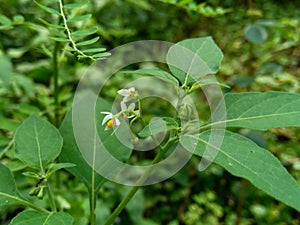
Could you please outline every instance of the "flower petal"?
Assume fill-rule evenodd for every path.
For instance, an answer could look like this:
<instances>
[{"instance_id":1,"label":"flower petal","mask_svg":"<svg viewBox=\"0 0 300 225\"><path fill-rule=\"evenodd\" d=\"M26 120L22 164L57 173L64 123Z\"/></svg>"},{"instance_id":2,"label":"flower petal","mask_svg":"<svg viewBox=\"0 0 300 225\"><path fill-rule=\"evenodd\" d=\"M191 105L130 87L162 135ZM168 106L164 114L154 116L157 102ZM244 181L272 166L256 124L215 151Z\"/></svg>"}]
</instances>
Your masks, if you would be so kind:
<instances>
[{"instance_id":1,"label":"flower petal","mask_svg":"<svg viewBox=\"0 0 300 225\"><path fill-rule=\"evenodd\" d=\"M120 125L120 121L117 117L116 119L115 117L114 126L119 126Z\"/></svg>"},{"instance_id":2,"label":"flower petal","mask_svg":"<svg viewBox=\"0 0 300 225\"><path fill-rule=\"evenodd\" d=\"M102 122L102 126L103 125L109 120L113 118L113 114L109 113L111 114L105 116Z\"/></svg>"},{"instance_id":3,"label":"flower petal","mask_svg":"<svg viewBox=\"0 0 300 225\"><path fill-rule=\"evenodd\" d=\"M128 107L127 109L129 110L133 110L135 107L135 103L131 103Z\"/></svg>"},{"instance_id":4,"label":"flower petal","mask_svg":"<svg viewBox=\"0 0 300 225\"><path fill-rule=\"evenodd\" d=\"M108 115L113 113L110 112L99 112L102 114L107 114Z\"/></svg>"},{"instance_id":5,"label":"flower petal","mask_svg":"<svg viewBox=\"0 0 300 225\"><path fill-rule=\"evenodd\" d=\"M123 96L127 96L131 93L127 90L129 89L120 89L122 90L118 90L117 93Z\"/></svg>"},{"instance_id":6,"label":"flower petal","mask_svg":"<svg viewBox=\"0 0 300 225\"><path fill-rule=\"evenodd\" d=\"M127 110L127 106L122 100L120 104L121 105L121 109L122 111Z\"/></svg>"}]
</instances>

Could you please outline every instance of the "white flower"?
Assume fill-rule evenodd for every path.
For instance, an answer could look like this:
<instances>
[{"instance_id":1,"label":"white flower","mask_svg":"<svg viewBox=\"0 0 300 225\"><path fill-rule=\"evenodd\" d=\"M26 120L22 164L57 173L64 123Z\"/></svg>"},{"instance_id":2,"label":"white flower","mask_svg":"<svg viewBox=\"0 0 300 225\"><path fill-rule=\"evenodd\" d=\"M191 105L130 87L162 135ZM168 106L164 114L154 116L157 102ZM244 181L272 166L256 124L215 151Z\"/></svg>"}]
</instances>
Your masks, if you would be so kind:
<instances>
[{"instance_id":1,"label":"white flower","mask_svg":"<svg viewBox=\"0 0 300 225\"><path fill-rule=\"evenodd\" d=\"M134 87L127 89L122 89L118 91L118 95L119 94L122 96L124 96L123 101L125 103L135 99L138 97L138 94Z\"/></svg>"},{"instance_id":2,"label":"white flower","mask_svg":"<svg viewBox=\"0 0 300 225\"><path fill-rule=\"evenodd\" d=\"M126 121L128 118L132 118L133 117L137 115L130 115L130 111L132 111L136 114L139 114L139 110L134 110L135 106L135 103L131 103L127 106L124 101L121 101L120 106L121 104L121 111L123 112L123 116Z\"/></svg>"},{"instance_id":3,"label":"white flower","mask_svg":"<svg viewBox=\"0 0 300 225\"><path fill-rule=\"evenodd\" d=\"M115 126L119 126L120 124L120 120L110 112L101 112L102 114L106 114L106 115L103 120L102 123L102 125L106 124L106 126L105 130L107 130L113 128Z\"/></svg>"}]
</instances>

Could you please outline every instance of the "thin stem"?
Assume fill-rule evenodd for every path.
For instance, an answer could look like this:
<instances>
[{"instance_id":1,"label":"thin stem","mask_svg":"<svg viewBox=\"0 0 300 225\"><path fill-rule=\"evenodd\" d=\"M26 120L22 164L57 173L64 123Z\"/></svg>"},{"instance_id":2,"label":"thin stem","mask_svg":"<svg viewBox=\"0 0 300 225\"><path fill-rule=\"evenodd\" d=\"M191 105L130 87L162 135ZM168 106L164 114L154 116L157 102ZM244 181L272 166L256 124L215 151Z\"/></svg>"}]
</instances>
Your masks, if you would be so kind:
<instances>
[{"instance_id":1,"label":"thin stem","mask_svg":"<svg viewBox=\"0 0 300 225\"><path fill-rule=\"evenodd\" d=\"M58 59L59 43L57 42L55 42L55 45L53 55L53 70L54 88L54 102L55 106L54 113L54 123L56 127L59 126L59 100L58 102L59 94L58 79L59 75L58 62L57 57Z\"/></svg>"},{"instance_id":2,"label":"thin stem","mask_svg":"<svg viewBox=\"0 0 300 225\"><path fill-rule=\"evenodd\" d=\"M149 168L138 181L137 180L136 186L132 187L131 189L117 207L104 224L105 225L111 225L114 221L115 219L121 212L125 207L129 201L130 201L141 186L138 186L141 184L147 179L149 174L151 171ZM163 158L165 154L168 150L170 145L173 143L174 139L170 139L166 145L162 147L163 146L160 146L160 150L156 157L154 159L151 164L152 165L158 162Z\"/></svg>"},{"instance_id":3,"label":"thin stem","mask_svg":"<svg viewBox=\"0 0 300 225\"><path fill-rule=\"evenodd\" d=\"M9 195L9 194L2 193L3 196L11 199L15 200L23 205L27 206L38 211L42 212L49 213L49 211L43 208L41 208L33 204L27 200L19 197Z\"/></svg>"},{"instance_id":4,"label":"thin stem","mask_svg":"<svg viewBox=\"0 0 300 225\"><path fill-rule=\"evenodd\" d=\"M67 19L63 8L64 8L62 0L59 0L59 7L61 16L63 20L63 25L64 23L65 30L67 34L67 38L68 38L71 45L74 51L78 53L80 55L86 58L88 58L93 61L95 61L95 58L92 57L87 55L83 52L77 48L75 41L73 40L71 32L67 23Z\"/></svg>"},{"instance_id":5,"label":"thin stem","mask_svg":"<svg viewBox=\"0 0 300 225\"><path fill-rule=\"evenodd\" d=\"M49 180L45 180L46 187L50 203L50 205L52 212L56 212L57 210L56 205L54 199L54 197L49 184L48 181Z\"/></svg>"},{"instance_id":6,"label":"thin stem","mask_svg":"<svg viewBox=\"0 0 300 225\"><path fill-rule=\"evenodd\" d=\"M92 175L91 179L92 183L91 189L89 190L90 194L90 225L96 225L96 216L95 212L96 206L96 197L97 191L95 189L95 170L93 169L92 171ZM94 131L94 142L93 157L93 161L92 168L94 168L95 168L95 166L96 160L95 162L96 156L96 137L97 133L98 132Z\"/></svg>"}]
</instances>

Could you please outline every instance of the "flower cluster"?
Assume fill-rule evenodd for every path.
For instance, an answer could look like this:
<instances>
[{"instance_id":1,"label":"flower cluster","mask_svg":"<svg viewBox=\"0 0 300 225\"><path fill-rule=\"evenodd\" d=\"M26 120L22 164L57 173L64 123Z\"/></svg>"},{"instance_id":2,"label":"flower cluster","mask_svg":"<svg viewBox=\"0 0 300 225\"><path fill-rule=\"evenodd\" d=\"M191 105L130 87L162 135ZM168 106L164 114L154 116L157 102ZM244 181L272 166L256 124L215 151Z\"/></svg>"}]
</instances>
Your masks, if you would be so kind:
<instances>
[{"instance_id":1,"label":"flower cluster","mask_svg":"<svg viewBox=\"0 0 300 225\"><path fill-rule=\"evenodd\" d=\"M106 126L105 130L106 130L117 127L121 124L120 119L119 119L122 114L124 120L135 117L139 115L139 110L134 110L136 106L135 104L137 99L138 99L138 93L133 86L132 88L119 90L118 93L119 95L123 96L123 99L120 104L121 108L121 111L115 114L114 114L110 112L102 112L100 113L107 115L103 118L102 125L106 124Z\"/></svg>"}]
</instances>

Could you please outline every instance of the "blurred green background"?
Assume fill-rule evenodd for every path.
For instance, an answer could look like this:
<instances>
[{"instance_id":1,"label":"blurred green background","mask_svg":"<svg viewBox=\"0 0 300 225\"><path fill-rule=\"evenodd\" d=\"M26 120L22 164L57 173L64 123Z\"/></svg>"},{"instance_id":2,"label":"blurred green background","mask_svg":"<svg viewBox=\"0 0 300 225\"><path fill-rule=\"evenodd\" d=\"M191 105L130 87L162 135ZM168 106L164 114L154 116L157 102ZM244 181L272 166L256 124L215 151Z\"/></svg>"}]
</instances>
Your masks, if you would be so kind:
<instances>
[{"instance_id":1,"label":"blurred green background","mask_svg":"<svg viewBox=\"0 0 300 225\"><path fill-rule=\"evenodd\" d=\"M203 1L187 0L183 1L169 0L156 1L136 0L91 0L87 6L71 12L75 14L91 13L92 17L83 23L77 24L72 28L79 30L94 25L98 27L99 42L92 44L96 47L104 47L108 50L133 41L150 39L176 42L188 38L211 36L224 53L224 59L216 79L229 85L232 89L224 89L224 92L262 91L273 90L292 92L299 92L300 72L300 1L252 0L217 0ZM141 189L133 200L120 215L114 224L171 225L259 224L294 225L300 224L300 213L273 199L251 185L248 181L234 177L216 165L212 165L205 171L200 173L197 169L199 158L193 158L179 173L167 181ZM53 74L51 54L55 42L49 39L49 30L40 22L39 17L55 23L56 20L43 11L31 0L0 0L0 161L14 171L19 189L26 195L35 182L23 176L24 166L14 158L13 135L18 125L32 113L38 114L54 123ZM269 150L278 157L290 173L300 182L300 131L295 128L287 129L281 128L262 133L243 129L237 131ZM83 225L88 223L88 197L83 185L65 171L54 182L61 210L66 210L76 219L75 224ZM59 113L60 121L70 108L74 91L79 80L90 64L78 62L74 56L68 52L61 52L59 56L60 69L59 80L59 103L61 107ZM101 191L97 207L97 218L99 225L119 202L128 188L108 182ZM109 100L114 98L117 90L123 88L124 84L129 81L131 77L115 76L106 85L103 96ZM21 207L0 208L0 224L8 224L9 220L20 211ZM163 114L168 106L157 106L158 114ZM40 1L40 3L55 7L49 0ZM203 107L201 114L207 113ZM76 0L64 2L80 2ZM40 200L39 204L43 204L44 200Z\"/></svg>"}]
</instances>

